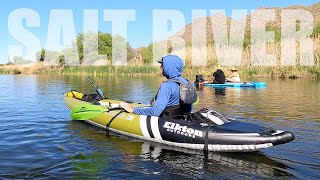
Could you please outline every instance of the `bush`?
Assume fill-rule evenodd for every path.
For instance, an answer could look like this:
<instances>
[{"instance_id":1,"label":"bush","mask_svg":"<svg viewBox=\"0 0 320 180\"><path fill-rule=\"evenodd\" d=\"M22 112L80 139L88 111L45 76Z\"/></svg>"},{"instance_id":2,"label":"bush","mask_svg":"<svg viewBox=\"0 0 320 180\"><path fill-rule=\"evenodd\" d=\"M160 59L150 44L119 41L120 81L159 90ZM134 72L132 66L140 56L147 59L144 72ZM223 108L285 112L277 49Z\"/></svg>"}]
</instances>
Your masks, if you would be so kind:
<instances>
[{"instance_id":1,"label":"bush","mask_svg":"<svg viewBox=\"0 0 320 180\"><path fill-rule=\"evenodd\" d=\"M149 43L148 47L144 47L141 49L141 53L143 61L144 64L149 65L147 64L152 64L153 60L153 53L152 46L154 45L150 44Z\"/></svg>"}]
</instances>

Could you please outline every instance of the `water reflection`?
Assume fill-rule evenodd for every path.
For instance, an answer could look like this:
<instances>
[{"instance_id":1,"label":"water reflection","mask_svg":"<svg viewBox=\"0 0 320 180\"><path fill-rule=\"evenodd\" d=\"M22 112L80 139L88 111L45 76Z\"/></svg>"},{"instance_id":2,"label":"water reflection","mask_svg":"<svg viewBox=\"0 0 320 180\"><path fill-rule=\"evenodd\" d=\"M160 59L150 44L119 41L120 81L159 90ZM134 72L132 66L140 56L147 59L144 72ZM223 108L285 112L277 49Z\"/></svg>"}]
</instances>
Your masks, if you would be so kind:
<instances>
[{"instance_id":1,"label":"water reflection","mask_svg":"<svg viewBox=\"0 0 320 180\"><path fill-rule=\"evenodd\" d=\"M217 153L211 152L207 155L201 151L191 150L149 142L144 142L142 146L142 157L154 159L157 162L164 163L177 174L184 176L190 176L200 178L208 176L227 177L237 176L240 173L248 177L260 177L267 178L292 177L291 174L286 172L287 166L270 158L259 152L241 153ZM232 172L230 172L230 168L232 168Z\"/></svg>"},{"instance_id":2,"label":"water reflection","mask_svg":"<svg viewBox=\"0 0 320 180\"><path fill-rule=\"evenodd\" d=\"M87 148L90 149L81 155L75 155L73 159L76 171L84 170L86 171L91 170L86 174L105 175L110 175L105 173L109 171L112 166L116 166L126 172L141 172L141 176L153 174L159 176L169 174L179 177L210 178L226 178L238 176L240 173L243 177L254 178L291 178L294 176L287 171L288 166L274 160L259 152L243 153L216 153L210 152L206 156L202 151L190 150L183 148L174 147L146 141L142 141L112 133L107 137L102 130L91 126L85 123L73 121L69 123L71 132L74 136L78 136L87 142L81 144L85 146L92 146L98 149ZM103 149L106 154L101 153L101 149ZM159 166L163 169L168 171L159 170ZM117 172L122 176L119 168Z\"/></svg>"},{"instance_id":3,"label":"water reflection","mask_svg":"<svg viewBox=\"0 0 320 180\"><path fill-rule=\"evenodd\" d=\"M199 103L194 107L194 111L201 108L211 108L229 117L234 117L239 120L284 130L292 130L296 135L296 139L292 142L264 150L260 153L247 154L237 153L215 153L206 157L200 152L187 152L166 147L117 136L106 137L103 131L93 128L85 123L70 121L70 112L63 101L62 93L73 89L88 93L94 93L92 86L84 76L55 75L0 75L0 105L4 108L0 109L1 118L0 131L1 146L0 151L0 179L47 178L56 179L62 176L83 179L85 175L89 179L104 177L122 179L140 179L148 177L165 178L185 178L200 177L206 179L228 179L244 176L248 179L254 177L265 178L284 177L300 179L319 179L319 141L317 136L320 132L320 115L319 111L320 87L320 82L312 79L281 80L277 79L260 79L256 81L267 81L267 89L241 88L227 88L221 92L213 88L205 87L198 91ZM91 77L110 99L130 100L147 104L157 91L161 82L166 79L155 77L141 77L106 76L102 77Z\"/></svg>"},{"instance_id":4,"label":"water reflection","mask_svg":"<svg viewBox=\"0 0 320 180\"><path fill-rule=\"evenodd\" d=\"M219 96L225 96L226 94L226 88L225 87L222 87L218 88L214 88L215 95L217 96L221 95Z\"/></svg>"}]
</instances>

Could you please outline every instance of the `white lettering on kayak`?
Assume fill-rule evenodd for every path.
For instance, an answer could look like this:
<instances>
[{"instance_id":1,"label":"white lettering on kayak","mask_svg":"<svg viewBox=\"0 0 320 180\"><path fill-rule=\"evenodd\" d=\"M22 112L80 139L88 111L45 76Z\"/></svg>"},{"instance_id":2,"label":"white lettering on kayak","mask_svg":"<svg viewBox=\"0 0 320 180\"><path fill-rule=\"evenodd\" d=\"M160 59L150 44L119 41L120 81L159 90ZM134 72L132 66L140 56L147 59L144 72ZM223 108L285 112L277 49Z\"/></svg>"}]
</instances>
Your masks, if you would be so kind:
<instances>
[{"instance_id":1,"label":"white lettering on kayak","mask_svg":"<svg viewBox=\"0 0 320 180\"><path fill-rule=\"evenodd\" d=\"M197 136L202 137L203 135L202 136L202 131L196 130L192 128L188 128L187 126L181 126L180 124L166 121L164 125L162 126L168 130L166 131L173 132L180 135L187 136L195 138L195 136Z\"/></svg>"},{"instance_id":2,"label":"white lettering on kayak","mask_svg":"<svg viewBox=\"0 0 320 180\"><path fill-rule=\"evenodd\" d=\"M133 115L129 115L124 119L131 121L136 117Z\"/></svg>"}]
</instances>

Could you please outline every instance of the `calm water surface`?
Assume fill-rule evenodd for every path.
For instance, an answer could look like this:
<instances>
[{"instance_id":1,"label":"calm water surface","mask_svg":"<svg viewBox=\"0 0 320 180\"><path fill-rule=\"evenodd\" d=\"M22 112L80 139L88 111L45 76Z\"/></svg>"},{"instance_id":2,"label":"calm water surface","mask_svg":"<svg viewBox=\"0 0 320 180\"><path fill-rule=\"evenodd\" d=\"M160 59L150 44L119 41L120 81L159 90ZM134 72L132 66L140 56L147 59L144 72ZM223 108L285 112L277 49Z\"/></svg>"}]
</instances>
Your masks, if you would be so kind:
<instances>
[{"instance_id":1,"label":"calm water surface","mask_svg":"<svg viewBox=\"0 0 320 180\"><path fill-rule=\"evenodd\" d=\"M251 122L266 126L270 126L283 130L292 130L297 137L293 142L252 153L210 153L206 156L202 152L180 149L112 134L108 138L104 131L79 121L71 121L70 113L63 101L63 93L73 89L93 94L93 89L84 76L5 75L0 75L0 179L18 179L33 178L42 179L66 177L71 178L118 178L122 179L151 178L169 178L246 179L320 179L320 143L319 139L320 127L320 82L316 80L299 79L295 80L265 79L253 79L257 81L267 81L266 89L236 88L217 89L205 87L197 92L201 100L194 110L206 107L215 109L228 117L233 117L242 121ZM158 77L145 77L141 78L123 77L93 77L92 79L101 87L109 98L134 101L147 104L156 92L160 83L165 79Z\"/></svg>"}]
</instances>

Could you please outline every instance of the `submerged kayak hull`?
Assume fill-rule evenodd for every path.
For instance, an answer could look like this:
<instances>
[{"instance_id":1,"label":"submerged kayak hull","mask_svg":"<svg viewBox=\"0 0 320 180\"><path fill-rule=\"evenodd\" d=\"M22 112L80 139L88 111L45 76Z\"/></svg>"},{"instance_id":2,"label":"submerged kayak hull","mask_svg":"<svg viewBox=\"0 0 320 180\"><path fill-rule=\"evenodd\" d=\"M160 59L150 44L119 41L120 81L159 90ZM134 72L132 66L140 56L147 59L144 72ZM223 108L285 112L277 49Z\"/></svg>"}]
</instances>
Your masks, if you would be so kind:
<instances>
[{"instance_id":1,"label":"submerged kayak hull","mask_svg":"<svg viewBox=\"0 0 320 180\"><path fill-rule=\"evenodd\" d=\"M120 110L113 111L105 112L94 118L84 121L95 126L111 131L136 138L142 139L174 146L192 149L211 151L253 151L274 146L279 144L283 144L293 140L295 136L290 131L270 131L270 129L253 124L233 120L224 124L215 126L201 123L197 123L178 119L166 119L157 117L140 115L124 112L120 112ZM69 109L71 109L80 104L87 104L87 102L72 98L65 95L64 100ZM120 101L110 100L103 100L99 103L106 105L116 105L120 103ZM132 104L135 106L142 106L138 104Z\"/></svg>"},{"instance_id":2,"label":"submerged kayak hull","mask_svg":"<svg viewBox=\"0 0 320 180\"><path fill-rule=\"evenodd\" d=\"M204 84L204 86L217 87L262 87L260 88L266 87L266 83L264 82L247 82L233 83L227 82L223 84L212 84L208 83Z\"/></svg>"}]
</instances>

